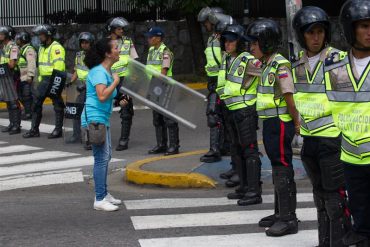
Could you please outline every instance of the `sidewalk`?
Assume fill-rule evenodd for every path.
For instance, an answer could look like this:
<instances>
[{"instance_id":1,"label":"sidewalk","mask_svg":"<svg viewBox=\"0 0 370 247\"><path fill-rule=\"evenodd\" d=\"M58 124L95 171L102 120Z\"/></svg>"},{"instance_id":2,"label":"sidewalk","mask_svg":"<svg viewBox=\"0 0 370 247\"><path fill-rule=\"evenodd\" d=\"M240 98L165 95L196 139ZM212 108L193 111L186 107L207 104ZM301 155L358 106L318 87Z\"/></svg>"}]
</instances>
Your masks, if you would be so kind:
<instances>
[{"instance_id":1,"label":"sidewalk","mask_svg":"<svg viewBox=\"0 0 370 247\"><path fill-rule=\"evenodd\" d=\"M220 162L212 163L203 163L199 161L200 156L204 154L208 150L200 150L198 151L190 152L172 156L158 156L144 160L138 161L127 165L126 170L126 179L130 182L137 184L145 184L170 187L175 188L214 188L218 186L223 186L225 180L219 179L219 174L230 169L230 157L224 157ZM272 173L270 163L266 155L261 157L262 165L262 180L271 180L271 175ZM301 161L296 154L293 161L296 179L303 179L307 177ZM262 144L260 146L262 153L263 151Z\"/></svg>"}]
</instances>

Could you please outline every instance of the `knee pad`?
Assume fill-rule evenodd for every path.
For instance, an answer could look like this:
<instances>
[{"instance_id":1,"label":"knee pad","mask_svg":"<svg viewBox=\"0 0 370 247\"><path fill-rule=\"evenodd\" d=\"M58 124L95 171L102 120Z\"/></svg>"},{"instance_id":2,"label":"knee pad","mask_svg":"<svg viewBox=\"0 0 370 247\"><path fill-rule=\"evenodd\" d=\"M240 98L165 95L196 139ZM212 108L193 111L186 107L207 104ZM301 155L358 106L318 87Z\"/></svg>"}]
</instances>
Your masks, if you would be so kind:
<instances>
[{"instance_id":1,"label":"knee pad","mask_svg":"<svg viewBox=\"0 0 370 247\"><path fill-rule=\"evenodd\" d=\"M322 185L325 191L337 191L344 186L345 181L344 180L344 168L343 163L338 160L333 158L332 160L328 159L322 160L320 161L320 165L322 176Z\"/></svg>"},{"instance_id":2,"label":"knee pad","mask_svg":"<svg viewBox=\"0 0 370 247\"><path fill-rule=\"evenodd\" d=\"M325 200L325 207L330 220L338 219L339 218L343 216L345 209L345 203L343 197L342 199L340 195L341 194L333 192L335 193L327 193Z\"/></svg>"}]
</instances>

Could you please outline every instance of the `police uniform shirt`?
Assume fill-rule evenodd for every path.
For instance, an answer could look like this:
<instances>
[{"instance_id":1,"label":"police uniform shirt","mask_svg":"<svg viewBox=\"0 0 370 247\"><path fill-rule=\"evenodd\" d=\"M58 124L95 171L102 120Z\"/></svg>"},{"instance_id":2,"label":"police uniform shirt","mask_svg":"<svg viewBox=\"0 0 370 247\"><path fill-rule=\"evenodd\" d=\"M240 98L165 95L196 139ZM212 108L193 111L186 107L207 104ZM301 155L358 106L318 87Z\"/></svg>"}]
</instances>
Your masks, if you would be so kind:
<instances>
[{"instance_id":1,"label":"police uniform shirt","mask_svg":"<svg viewBox=\"0 0 370 247\"><path fill-rule=\"evenodd\" d=\"M173 55L168 48L166 48L163 53L162 68L167 68L168 70L171 66L173 59Z\"/></svg>"},{"instance_id":2,"label":"police uniform shirt","mask_svg":"<svg viewBox=\"0 0 370 247\"><path fill-rule=\"evenodd\" d=\"M247 65L243 80L243 88L247 89L254 81L256 77L260 77L263 67L262 68L262 63L260 60L256 59L253 59L249 60Z\"/></svg>"},{"instance_id":3,"label":"police uniform shirt","mask_svg":"<svg viewBox=\"0 0 370 247\"><path fill-rule=\"evenodd\" d=\"M353 91L353 86L349 77L347 70L345 66L341 66L341 67L331 70L329 75L331 84L333 90L342 91ZM354 63L354 57L352 51L350 51L348 55L351 59L350 58L351 63L350 65L352 69L353 75L357 80L361 77ZM339 53L335 53L332 58L334 62L339 61Z\"/></svg>"},{"instance_id":4,"label":"police uniform shirt","mask_svg":"<svg viewBox=\"0 0 370 247\"><path fill-rule=\"evenodd\" d=\"M26 50L25 57L24 55L26 62L27 60L27 67L25 68L20 68L20 76L21 81L26 81L30 80L35 77L36 73L36 66L37 54L34 48L29 48ZM29 44L27 44L23 46L22 49L27 46L29 46Z\"/></svg>"},{"instance_id":5,"label":"police uniform shirt","mask_svg":"<svg viewBox=\"0 0 370 247\"><path fill-rule=\"evenodd\" d=\"M277 70L275 76L274 93L275 91L275 99L282 98L284 94L291 93L293 94L295 92L292 73L289 67L285 65L281 65ZM277 54L275 54L271 56L267 62L267 65L270 65L273 61L273 60L276 55Z\"/></svg>"}]
</instances>

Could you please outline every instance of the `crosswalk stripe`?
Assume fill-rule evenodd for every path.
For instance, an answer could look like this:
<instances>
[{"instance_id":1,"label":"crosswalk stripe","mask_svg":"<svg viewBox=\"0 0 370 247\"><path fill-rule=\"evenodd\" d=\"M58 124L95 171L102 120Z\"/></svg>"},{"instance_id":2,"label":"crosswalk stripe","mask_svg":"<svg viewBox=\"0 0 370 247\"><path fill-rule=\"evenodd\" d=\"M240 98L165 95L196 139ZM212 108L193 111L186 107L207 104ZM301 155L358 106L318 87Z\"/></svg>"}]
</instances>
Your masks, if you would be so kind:
<instances>
[{"instance_id":1,"label":"crosswalk stripe","mask_svg":"<svg viewBox=\"0 0 370 247\"><path fill-rule=\"evenodd\" d=\"M55 126L54 125L44 124L40 124L39 129L40 132L45 133L50 133L54 130ZM22 121L21 123L22 129L24 129L29 130L31 127L31 122L29 121ZM8 119L0 118L0 126L7 126L9 125L9 121ZM67 131L72 131L72 128L66 127L64 127L64 130Z\"/></svg>"},{"instance_id":2,"label":"crosswalk stripe","mask_svg":"<svg viewBox=\"0 0 370 247\"><path fill-rule=\"evenodd\" d=\"M0 147L0 154L5 154L14 153L30 151L40 150L43 148L38 147L23 145L14 145L10 146Z\"/></svg>"},{"instance_id":3,"label":"crosswalk stripe","mask_svg":"<svg viewBox=\"0 0 370 247\"><path fill-rule=\"evenodd\" d=\"M53 174L48 174L37 176L25 176L13 179L7 180L0 180L0 191L4 191L23 188L31 187L48 185L55 184L67 184L80 182L84 181L82 171L75 171L73 172L69 172Z\"/></svg>"},{"instance_id":4,"label":"crosswalk stripe","mask_svg":"<svg viewBox=\"0 0 370 247\"><path fill-rule=\"evenodd\" d=\"M303 230L305 231L300 231L296 234L275 238L268 237L263 233L236 234L228 235L199 236L193 237L162 238L154 239L140 239L139 242L141 247L166 247L170 246L183 247L222 247L230 246L235 247L243 247L247 246L262 247L279 247L283 246L310 247L316 245L317 234L317 230Z\"/></svg>"},{"instance_id":5,"label":"crosswalk stripe","mask_svg":"<svg viewBox=\"0 0 370 247\"><path fill-rule=\"evenodd\" d=\"M37 152L29 154L20 155L2 156L0 159L0 165L4 165L18 163L22 162L39 161L44 160L61 158L78 156L79 154L67 152L55 151L45 151L43 152Z\"/></svg>"},{"instance_id":6,"label":"crosswalk stripe","mask_svg":"<svg viewBox=\"0 0 370 247\"><path fill-rule=\"evenodd\" d=\"M192 227L215 226L236 225L255 224L263 217L273 214L273 210L252 210L250 211L243 211L221 212L204 213L186 214L162 215L138 216L132 216L131 219L135 229L139 230L148 229L176 228L181 227ZM311 221L316 220L316 208L301 208L296 210L297 217L303 221Z\"/></svg>"},{"instance_id":7,"label":"crosswalk stripe","mask_svg":"<svg viewBox=\"0 0 370 247\"><path fill-rule=\"evenodd\" d=\"M32 173L42 171L46 171L62 169L81 167L88 166L92 166L94 163L94 159L91 155L90 157L81 157L70 159L59 161L49 161L41 163L31 163L8 167L0 167L0 176L6 176L27 173ZM123 160L117 159L112 159L111 162L117 162Z\"/></svg>"},{"instance_id":8,"label":"crosswalk stripe","mask_svg":"<svg viewBox=\"0 0 370 247\"><path fill-rule=\"evenodd\" d=\"M235 200L229 200L225 197L218 198L170 198L156 199L134 200L127 200L123 202L128 210L158 209L181 208L201 207L216 206L235 205ZM309 202L313 201L312 193L297 193L297 202ZM274 203L274 195L263 195L263 203Z\"/></svg>"}]
</instances>

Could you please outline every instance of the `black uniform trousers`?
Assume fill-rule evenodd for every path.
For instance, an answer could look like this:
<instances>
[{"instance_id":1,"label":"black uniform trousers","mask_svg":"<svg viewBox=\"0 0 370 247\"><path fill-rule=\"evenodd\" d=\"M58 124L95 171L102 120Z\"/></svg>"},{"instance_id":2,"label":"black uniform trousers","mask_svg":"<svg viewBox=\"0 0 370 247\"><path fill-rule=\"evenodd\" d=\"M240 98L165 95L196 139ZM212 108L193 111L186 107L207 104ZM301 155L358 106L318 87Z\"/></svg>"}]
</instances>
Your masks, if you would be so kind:
<instances>
[{"instance_id":1,"label":"black uniform trousers","mask_svg":"<svg viewBox=\"0 0 370 247\"><path fill-rule=\"evenodd\" d=\"M344 168L345 181L349 199L349 207L354 221L353 228L354 231L359 234L370 238L370 165L362 166L345 163Z\"/></svg>"}]
</instances>

